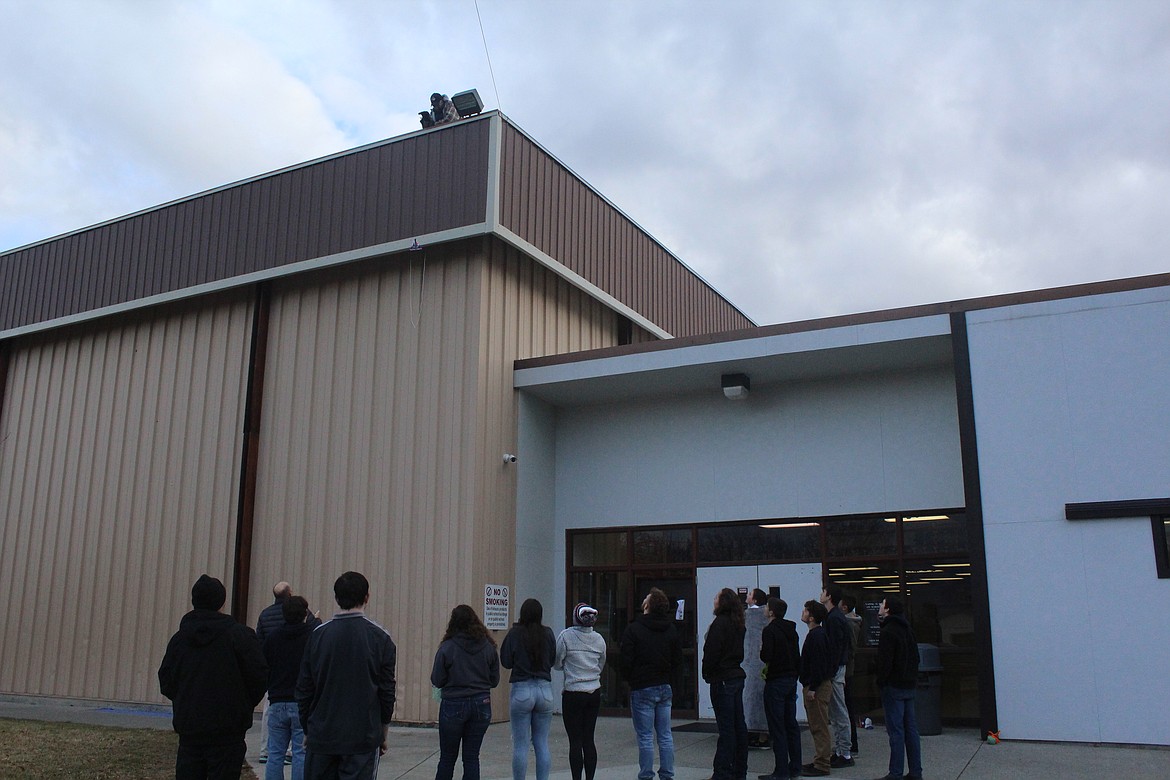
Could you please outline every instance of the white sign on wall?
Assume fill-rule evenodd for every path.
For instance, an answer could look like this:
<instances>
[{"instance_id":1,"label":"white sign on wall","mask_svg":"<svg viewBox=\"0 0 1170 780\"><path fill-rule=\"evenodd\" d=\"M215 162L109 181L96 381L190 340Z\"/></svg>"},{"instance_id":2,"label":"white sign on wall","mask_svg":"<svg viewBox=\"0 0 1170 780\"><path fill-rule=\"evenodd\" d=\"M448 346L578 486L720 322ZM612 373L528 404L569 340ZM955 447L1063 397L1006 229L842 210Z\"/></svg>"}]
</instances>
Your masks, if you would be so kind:
<instances>
[{"instance_id":1,"label":"white sign on wall","mask_svg":"<svg viewBox=\"0 0 1170 780\"><path fill-rule=\"evenodd\" d=\"M485 585L483 617L485 626L490 630L506 630L509 625L509 587L505 585Z\"/></svg>"}]
</instances>

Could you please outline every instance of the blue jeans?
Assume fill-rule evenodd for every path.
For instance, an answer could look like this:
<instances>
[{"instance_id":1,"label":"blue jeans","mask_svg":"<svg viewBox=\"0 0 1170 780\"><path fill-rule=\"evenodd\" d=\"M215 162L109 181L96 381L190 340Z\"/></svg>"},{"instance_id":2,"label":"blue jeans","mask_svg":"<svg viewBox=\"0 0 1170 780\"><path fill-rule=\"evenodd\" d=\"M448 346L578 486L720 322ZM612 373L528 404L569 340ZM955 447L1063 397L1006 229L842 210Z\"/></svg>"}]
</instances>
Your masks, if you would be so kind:
<instances>
[{"instance_id":1,"label":"blue jeans","mask_svg":"<svg viewBox=\"0 0 1170 780\"><path fill-rule=\"evenodd\" d=\"M440 757L435 780L452 780L455 762L462 744L463 780L480 780L480 748L491 719L491 705L490 694L484 693L466 697L441 700L439 715L439 733Z\"/></svg>"},{"instance_id":2,"label":"blue jeans","mask_svg":"<svg viewBox=\"0 0 1170 780\"><path fill-rule=\"evenodd\" d=\"M283 759L290 742L292 747L292 780L303 780L304 775L305 755L304 741L296 702L271 702L268 708L268 722L267 754L269 758L265 768L265 780L284 780Z\"/></svg>"},{"instance_id":3,"label":"blue jeans","mask_svg":"<svg viewBox=\"0 0 1170 780\"><path fill-rule=\"evenodd\" d=\"M922 777L921 752L915 705L915 690L886 686L881 689L881 696L890 748L889 774L902 777L904 765L904 757L908 760L910 777Z\"/></svg>"},{"instance_id":4,"label":"blue jeans","mask_svg":"<svg viewBox=\"0 0 1170 780\"><path fill-rule=\"evenodd\" d=\"M512 769L513 780L523 780L526 773L529 743L534 748L537 780L548 780L551 766L551 759L548 743L553 707L553 696L551 682L539 678L512 683L509 703L513 746Z\"/></svg>"},{"instance_id":5,"label":"blue jeans","mask_svg":"<svg viewBox=\"0 0 1170 780\"><path fill-rule=\"evenodd\" d=\"M742 698L745 681L743 677L710 683L710 693L719 734L713 764L713 780L736 780L746 777L747 770L748 739Z\"/></svg>"},{"instance_id":6,"label":"blue jeans","mask_svg":"<svg viewBox=\"0 0 1170 780\"><path fill-rule=\"evenodd\" d=\"M764 705L771 744L773 749L775 762L772 774L778 778L797 776L801 774L802 756L800 731L796 715L797 711L796 702L797 678L793 675L766 680L764 691Z\"/></svg>"},{"instance_id":7,"label":"blue jeans","mask_svg":"<svg viewBox=\"0 0 1170 780\"><path fill-rule=\"evenodd\" d=\"M630 706L634 728L637 737L639 757L639 780L651 780L654 776L654 746L656 733L659 757L659 779L670 780L674 777L675 756L671 729L672 689L670 685L665 684L630 691Z\"/></svg>"}]
</instances>

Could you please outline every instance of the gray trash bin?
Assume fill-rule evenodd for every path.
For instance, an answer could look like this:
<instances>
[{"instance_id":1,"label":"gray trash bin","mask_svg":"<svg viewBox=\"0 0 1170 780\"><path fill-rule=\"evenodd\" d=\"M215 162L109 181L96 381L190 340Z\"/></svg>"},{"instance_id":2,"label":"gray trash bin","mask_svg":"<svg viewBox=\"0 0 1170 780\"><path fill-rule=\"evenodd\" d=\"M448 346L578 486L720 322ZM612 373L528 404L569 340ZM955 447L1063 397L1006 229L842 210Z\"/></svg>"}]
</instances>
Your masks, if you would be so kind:
<instances>
[{"instance_id":1,"label":"gray trash bin","mask_svg":"<svg viewBox=\"0 0 1170 780\"><path fill-rule=\"evenodd\" d=\"M920 735L941 735L941 692L943 668L938 646L930 644L919 643L918 648L920 658L918 679L915 698L917 721Z\"/></svg>"}]
</instances>

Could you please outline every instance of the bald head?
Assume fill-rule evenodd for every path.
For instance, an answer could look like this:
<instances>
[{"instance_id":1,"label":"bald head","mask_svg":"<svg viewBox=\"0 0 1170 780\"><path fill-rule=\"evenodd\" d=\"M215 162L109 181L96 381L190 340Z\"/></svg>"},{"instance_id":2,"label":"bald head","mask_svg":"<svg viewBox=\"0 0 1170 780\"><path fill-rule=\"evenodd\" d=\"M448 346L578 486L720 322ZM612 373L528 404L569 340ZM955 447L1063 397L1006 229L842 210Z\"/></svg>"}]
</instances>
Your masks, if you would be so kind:
<instances>
[{"instance_id":1,"label":"bald head","mask_svg":"<svg viewBox=\"0 0 1170 780\"><path fill-rule=\"evenodd\" d=\"M273 587L273 594L276 599L282 600L286 599L292 595L291 585L288 582L282 581L277 583Z\"/></svg>"}]
</instances>

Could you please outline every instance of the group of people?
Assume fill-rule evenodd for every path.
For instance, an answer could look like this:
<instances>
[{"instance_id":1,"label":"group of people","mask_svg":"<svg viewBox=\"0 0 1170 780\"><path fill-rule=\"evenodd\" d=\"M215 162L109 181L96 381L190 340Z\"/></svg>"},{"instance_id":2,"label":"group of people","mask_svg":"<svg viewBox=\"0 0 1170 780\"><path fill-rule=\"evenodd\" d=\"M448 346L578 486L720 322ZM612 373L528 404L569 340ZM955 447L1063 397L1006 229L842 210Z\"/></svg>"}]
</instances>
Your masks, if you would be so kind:
<instances>
[{"instance_id":1,"label":"group of people","mask_svg":"<svg viewBox=\"0 0 1170 780\"><path fill-rule=\"evenodd\" d=\"M815 599L803 603L801 618L809 630L801 648L795 622L786 618L788 604L782 599L754 590L751 607L763 609L768 620L761 633L760 658L764 665L763 703L774 760L774 770L759 780L785 780L789 778L830 775L833 768L854 767L857 748L857 719L850 690L854 657L862 621L854 611L855 603L836 588L827 588ZM734 591L725 588L714 597L714 618L705 638L702 673L709 686L719 734L712 780L739 780L747 776L748 731L744 716L744 643L746 629L742 601ZM908 762L907 779L922 780L921 753L914 704L919 659L917 645L900 600L892 597L884 599L878 613L881 628L878 648L877 681L885 714L890 747L889 771L881 780L901 778ZM815 752L812 762L803 763L796 704L800 685Z\"/></svg>"},{"instance_id":2,"label":"group of people","mask_svg":"<svg viewBox=\"0 0 1170 780\"><path fill-rule=\"evenodd\" d=\"M274 602L261 613L256 632L221 612L227 593L221 581L204 574L192 587L192 607L171 639L159 671L160 690L173 702L174 728L179 736L175 778L239 778L254 708L268 694L265 780L283 780L286 750L294 778L374 778L394 711L396 647L388 632L365 616L370 584L360 572L345 572L333 584L339 610L324 624L284 581L274 587ZM584 602L574 607L573 624L556 635L544 622L541 602L528 598L499 647L472 606L455 606L434 658L430 679L439 707L439 761L435 780L450 780L461 754L464 780L479 780L479 751L492 718L491 690L499 684L502 667L510 670L509 710L513 750L513 779L523 780L532 750L537 780L547 780L552 765L548 742L553 710L552 669L564 673L561 706L573 780L593 780L598 762L594 734L601 703L601 677L606 661L606 640L594 630L598 611ZM829 775L832 768L854 765L856 718L847 711L846 694L861 619L851 616L853 604L834 588L803 604L801 619L810 628L802 649L785 601L756 591L753 605L767 612L759 649L765 677L763 701L776 768L760 780ZM653 780L656 747L660 780L674 777L674 750L670 724L674 689L680 684L683 668L682 642L667 594L652 587L620 640L620 671L630 687L629 704L638 747L639 780ZM744 715L744 606L736 592L726 588L717 593L703 648L702 677L709 686L718 729L712 780L743 780L747 774L748 733ZM898 598L886 598L879 611L878 676L891 750L888 779L901 778L906 757L911 779L923 776L914 707L918 649ZM796 710L797 683L801 686L815 749L814 761L803 764Z\"/></svg>"}]
</instances>

